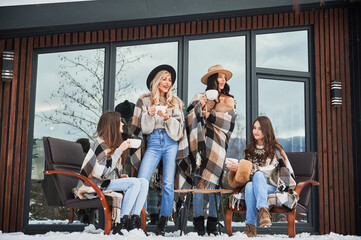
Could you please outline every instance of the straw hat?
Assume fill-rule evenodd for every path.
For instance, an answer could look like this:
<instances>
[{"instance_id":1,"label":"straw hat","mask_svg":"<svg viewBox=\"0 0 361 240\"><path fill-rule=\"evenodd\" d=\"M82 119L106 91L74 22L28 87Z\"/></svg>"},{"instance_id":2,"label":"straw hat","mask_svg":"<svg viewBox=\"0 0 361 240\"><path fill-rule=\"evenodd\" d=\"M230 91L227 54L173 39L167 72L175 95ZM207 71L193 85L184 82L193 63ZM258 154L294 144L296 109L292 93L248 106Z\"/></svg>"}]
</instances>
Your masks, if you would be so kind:
<instances>
[{"instance_id":1,"label":"straw hat","mask_svg":"<svg viewBox=\"0 0 361 240\"><path fill-rule=\"evenodd\" d=\"M164 70L168 71L171 75L172 82L172 86L174 83L176 78L176 74L175 70L172 66L165 64L155 67L149 74L146 83L148 88L150 91L150 85L154 78L157 74L159 72L163 70Z\"/></svg>"},{"instance_id":2,"label":"straw hat","mask_svg":"<svg viewBox=\"0 0 361 240\"><path fill-rule=\"evenodd\" d=\"M218 64L213 66L212 66L208 69L208 73L204 75L201 79L201 82L206 85L207 85L207 83L208 77L216 73L221 73L225 74L226 78L226 81L228 81L232 76L233 75L231 71L224 69L222 65Z\"/></svg>"}]
</instances>

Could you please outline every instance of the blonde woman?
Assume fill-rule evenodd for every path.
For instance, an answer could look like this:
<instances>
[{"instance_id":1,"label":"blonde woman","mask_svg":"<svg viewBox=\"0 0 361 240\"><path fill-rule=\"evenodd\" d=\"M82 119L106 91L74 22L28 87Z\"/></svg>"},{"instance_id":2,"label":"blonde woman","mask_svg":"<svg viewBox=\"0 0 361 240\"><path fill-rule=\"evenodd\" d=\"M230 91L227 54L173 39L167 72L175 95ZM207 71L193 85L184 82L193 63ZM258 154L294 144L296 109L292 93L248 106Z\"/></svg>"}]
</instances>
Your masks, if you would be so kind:
<instances>
[{"instance_id":1,"label":"blonde woman","mask_svg":"<svg viewBox=\"0 0 361 240\"><path fill-rule=\"evenodd\" d=\"M174 179L177 165L176 160L179 148L179 142L183 136L184 130L184 126L183 103L177 96L172 93L172 86L175 82L176 74L174 68L168 65L160 65L152 70L147 79L147 86L151 93L142 95L138 100L134 112L133 121L131 130L134 135L147 140L143 158L141 158L141 154L131 153L131 160L136 169L139 165L138 177L144 178L149 180L162 158L163 162L162 185L162 198L160 212L160 217L156 232L157 235L164 235L165 224L172 213L174 197ZM160 105L164 109L159 109Z\"/></svg>"}]
</instances>

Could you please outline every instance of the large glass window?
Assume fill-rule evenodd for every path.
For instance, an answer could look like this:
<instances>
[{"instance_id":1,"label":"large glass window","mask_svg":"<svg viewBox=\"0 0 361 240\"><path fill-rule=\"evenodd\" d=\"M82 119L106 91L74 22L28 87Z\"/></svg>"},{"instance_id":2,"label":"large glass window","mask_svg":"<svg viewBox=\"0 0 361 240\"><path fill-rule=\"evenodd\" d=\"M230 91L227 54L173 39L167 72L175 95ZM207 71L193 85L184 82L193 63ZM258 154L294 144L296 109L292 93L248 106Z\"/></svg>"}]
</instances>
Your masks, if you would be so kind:
<instances>
[{"instance_id":1,"label":"large glass window","mask_svg":"<svg viewBox=\"0 0 361 240\"><path fill-rule=\"evenodd\" d=\"M259 88L258 92L259 100L259 115L267 115L271 120L277 139L281 144L286 152L305 152L305 94L304 96L305 88L305 84L302 82L274 80L260 78L258 84Z\"/></svg>"},{"instance_id":2,"label":"large glass window","mask_svg":"<svg viewBox=\"0 0 361 240\"><path fill-rule=\"evenodd\" d=\"M62 207L56 191L44 177L44 154L42 136L49 136L74 141L80 138L85 138L93 141L97 123L102 112L127 100L133 105L142 94L149 92L146 86L146 80L149 73L153 68L161 64L169 64L177 70L177 78L173 87L175 93L180 93L186 107L197 92L205 92L206 86L201 83L201 77L206 74L210 66L220 64L233 73L233 77L228 81L230 92L235 98L237 118L228 148L227 156L240 159L249 137L252 121L259 115L267 115L272 121L276 135L286 151L298 152L314 150L310 146L310 100L311 72L309 58L309 30L297 30L286 32L273 32L264 29L246 32L240 37L239 32L234 35L210 35L207 39L196 36L186 37L183 40L159 43L141 41L136 45L119 45L115 44L102 45L97 49L79 50L38 54L36 85L35 110L33 136L31 177L29 219L29 224L67 224L68 210ZM151 217L158 213L158 208L161 197L159 192L150 188L148 196L148 212ZM245 215L232 217L234 221L239 221L238 225L244 225ZM222 187L228 188L227 173L225 170L222 181ZM133 175L131 166L128 159L125 168L126 173ZM130 124L132 119L122 119L126 129ZM297 216L299 221L308 221L306 216ZM78 214L78 219L75 223L79 225L84 222ZM97 212L89 212L95 216L92 221L98 221ZM275 215L273 221L281 221Z\"/></svg>"},{"instance_id":3,"label":"large glass window","mask_svg":"<svg viewBox=\"0 0 361 240\"><path fill-rule=\"evenodd\" d=\"M159 65L164 64L171 65L174 69L178 70L178 42L171 42L167 43L147 44L142 45L118 47L116 49L116 68L115 85L118 86L119 91L115 92L114 107L125 102L126 100L132 104L136 104L136 102L140 96L146 93L149 93L146 83L148 75L152 69ZM149 224L153 224L155 217L159 213L158 209L161 199L161 192L153 180L157 178L155 174L151 179L151 182L148 197L147 211L151 220ZM130 176L134 176L128 156L124 169ZM124 125L123 130L127 133L131 123L131 119L122 118ZM177 93L177 81L179 81L179 77L177 72L176 82L173 85L173 89L174 93Z\"/></svg>"},{"instance_id":4,"label":"large glass window","mask_svg":"<svg viewBox=\"0 0 361 240\"><path fill-rule=\"evenodd\" d=\"M243 148L245 147L246 139L246 134L245 130L246 122L245 118L246 106L246 87L245 83L246 77L246 55L245 36L240 36L236 37L229 37L201 40L192 40L189 42L188 89L188 104L196 93L205 92L206 86L201 81L202 76L208 72L208 68L217 64L221 64L225 69L230 70L233 74L232 78L227 82L230 87L230 94L234 96L235 100L237 117L235 127L230 140L227 156L237 158L241 158Z\"/></svg>"},{"instance_id":5,"label":"large glass window","mask_svg":"<svg viewBox=\"0 0 361 240\"><path fill-rule=\"evenodd\" d=\"M47 136L73 141L82 138L89 139L91 142L95 134L97 123L103 109L104 61L104 49L89 50L41 54L38 55L36 87L35 114L33 140L30 204L29 217L29 224L67 224L68 210L63 208L54 185L53 185L51 177L44 177L44 154L42 137ZM96 219L94 211L91 222L95 223ZM78 220L74 223L80 223Z\"/></svg>"},{"instance_id":6,"label":"large glass window","mask_svg":"<svg viewBox=\"0 0 361 240\"><path fill-rule=\"evenodd\" d=\"M258 67L287 70L302 71L306 72L309 70L308 51L308 33L305 29L301 31L288 32L278 33L274 33L260 34L256 36L256 66Z\"/></svg>"}]
</instances>

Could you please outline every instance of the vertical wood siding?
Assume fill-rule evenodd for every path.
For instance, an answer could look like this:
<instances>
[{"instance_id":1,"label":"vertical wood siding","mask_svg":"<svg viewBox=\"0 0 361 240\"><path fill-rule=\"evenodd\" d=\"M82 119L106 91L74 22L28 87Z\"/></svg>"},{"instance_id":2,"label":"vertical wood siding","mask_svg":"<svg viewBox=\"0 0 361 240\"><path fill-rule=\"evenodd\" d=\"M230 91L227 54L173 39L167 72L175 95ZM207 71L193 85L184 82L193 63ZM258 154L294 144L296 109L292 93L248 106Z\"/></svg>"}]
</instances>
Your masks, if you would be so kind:
<instances>
[{"instance_id":1,"label":"vertical wood siding","mask_svg":"<svg viewBox=\"0 0 361 240\"><path fill-rule=\"evenodd\" d=\"M0 229L4 232L22 231L25 186L27 141L28 137L29 109L32 56L33 48L65 46L107 42L157 38L223 32L231 32L254 29L276 28L309 25L313 26L314 32L315 94L316 98L317 138L317 146L319 158L318 167L318 172L320 184L319 191L319 201L320 234L335 232L345 234L355 234L354 188L351 117L350 74L348 24L348 14L347 9L335 9L303 11L298 14L292 12L205 20L101 30L71 33L61 33L11 39L0 39L0 56L4 50L14 50L15 54L13 82L0 82L0 97L1 101L0 118L1 123L0 128ZM336 108L330 106L330 82L334 79L341 79L343 106Z\"/></svg>"}]
</instances>

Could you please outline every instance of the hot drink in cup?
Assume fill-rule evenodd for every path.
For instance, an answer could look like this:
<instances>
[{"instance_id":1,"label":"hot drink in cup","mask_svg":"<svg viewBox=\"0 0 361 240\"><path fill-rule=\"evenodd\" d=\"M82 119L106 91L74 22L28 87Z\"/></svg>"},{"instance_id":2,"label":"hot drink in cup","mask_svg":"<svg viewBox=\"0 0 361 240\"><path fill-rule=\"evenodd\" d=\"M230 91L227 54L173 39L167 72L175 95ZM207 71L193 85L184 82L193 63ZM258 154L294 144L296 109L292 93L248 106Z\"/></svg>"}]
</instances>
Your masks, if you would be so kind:
<instances>
[{"instance_id":1,"label":"hot drink in cup","mask_svg":"<svg viewBox=\"0 0 361 240\"><path fill-rule=\"evenodd\" d=\"M167 107L168 106L155 106L155 110L156 114L159 110L162 111L165 115Z\"/></svg>"},{"instance_id":2,"label":"hot drink in cup","mask_svg":"<svg viewBox=\"0 0 361 240\"><path fill-rule=\"evenodd\" d=\"M139 148L141 144L141 139L130 139L130 147L133 148Z\"/></svg>"},{"instance_id":3,"label":"hot drink in cup","mask_svg":"<svg viewBox=\"0 0 361 240\"><path fill-rule=\"evenodd\" d=\"M218 95L218 91L217 90L213 90L213 89L211 90L207 90L206 92L206 96L208 100L212 100L216 99Z\"/></svg>"}]
</instances>

